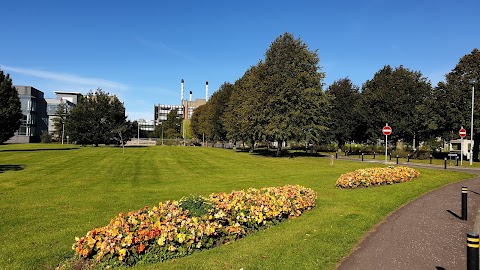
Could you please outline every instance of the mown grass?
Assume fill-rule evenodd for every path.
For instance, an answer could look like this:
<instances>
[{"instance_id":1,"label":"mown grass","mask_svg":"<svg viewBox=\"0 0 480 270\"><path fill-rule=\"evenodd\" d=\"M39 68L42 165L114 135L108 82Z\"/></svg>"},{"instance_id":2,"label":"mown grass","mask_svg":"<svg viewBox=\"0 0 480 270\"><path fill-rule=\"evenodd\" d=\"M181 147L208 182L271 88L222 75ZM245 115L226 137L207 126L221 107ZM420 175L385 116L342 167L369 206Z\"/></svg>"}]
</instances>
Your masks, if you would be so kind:
<instances>
[{"instance_id":1,"label":"mown grass","mask_svg":"<svg viewBox=\"0 0 480 270\"><path fill-rule=\"evenodd\" d=\"M179 199L190 194L207 195L214 192L228 191L257 187L297 184L312 188L318 193L317 206L304 215L230 244L196 253L191 256L158 264L138 267L145 269L332 269L373 226L387 215L402 205L428 191L471 176L465 173L419 169L421 176L418 180L396 185L354 190L342 190L335 188L335 182L340 174L360 168L382 165L337 160L332 167L329 159L308 157L274 158L230 150L195 147L128 147L123 155L121 148L107 147L82 147L54 145L30 144L28 145L0 145L0 269L51 269L73 254L71 247L75 236L82 236L92 228L106 225L117 213L138 209L146 205L152 206L162 201Z\"/></svg>"}]
</instances>

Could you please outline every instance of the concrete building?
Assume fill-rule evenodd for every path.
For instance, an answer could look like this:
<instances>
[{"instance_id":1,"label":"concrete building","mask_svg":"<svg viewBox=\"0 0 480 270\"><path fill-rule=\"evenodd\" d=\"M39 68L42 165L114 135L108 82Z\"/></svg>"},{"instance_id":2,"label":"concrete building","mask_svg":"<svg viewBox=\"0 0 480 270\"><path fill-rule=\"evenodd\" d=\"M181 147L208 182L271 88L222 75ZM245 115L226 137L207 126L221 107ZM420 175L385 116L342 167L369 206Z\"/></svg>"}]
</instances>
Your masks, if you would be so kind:
<instances>
[{"instance_id":1,"label":"concrete building","mask_svg":"<svg viewBox=\"0 0 480 270\"><path fill-rule=\"evenodd\" d=\"M60 103L67 103L67 109L71 109L77 104L80 93L76 92L69 92L55 91L56 98L44 98L44 93L41 91L31 86L14 86L18 93L21 103L22 116L21 125L19 129L12 138L5 142L8 143L31 143L40 142L40 137L43 132L53 133L54 129L53 118L55 118L57 108Z\"/></svg>"},{"instance_id":2,"label":"concrete building","mask_svg":"<svg viewBox=\"0 0 480 270\"><path fill-rule=\"evenodd\" d=\"M192 100L192 90L190 93L189 100L184 100L184 81L182 78L181 83L181 94L180 105L168 105L162 104L154 105L154 119L155 125L160 125L163 121L167 120L167 116L172 110L176 110L178 117L185 120L190 119L195 109L202 105L206 104L208 97L208 82L207 80L205 88L206 98L204 99L198 99Z\"/></svg>"}]
</instances>

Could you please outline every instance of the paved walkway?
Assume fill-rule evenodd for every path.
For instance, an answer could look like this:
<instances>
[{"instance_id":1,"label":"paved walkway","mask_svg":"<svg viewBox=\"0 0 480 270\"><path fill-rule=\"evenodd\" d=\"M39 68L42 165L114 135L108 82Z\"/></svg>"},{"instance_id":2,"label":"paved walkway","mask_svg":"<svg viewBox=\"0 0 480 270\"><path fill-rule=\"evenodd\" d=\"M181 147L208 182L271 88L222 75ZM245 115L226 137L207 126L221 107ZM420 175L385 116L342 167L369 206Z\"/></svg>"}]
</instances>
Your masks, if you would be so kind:
<instances>
[{"instance_id":1,"label":"paved walkway","mask_svg":"<svg viewBox=\"0 0 480 270\"><path fill-rule=\"evenodd\" d=\"M432 191L400 208L371 230L365 238L340 264L337 268L338 270L399 269L466 269L466 233L474 231L478 233L480 225L480 214L477 215L480 204L480 176L475 178L455 183L442 188ZM467 186L469 190L468 195L468 221L461 220L461 186ZM435 168L444 170L443 166L424 164L407 163L410 166ZM480 170L455 167L451 167L447 170L460 170L480 174Z\"/></svg>"}]
</instances>

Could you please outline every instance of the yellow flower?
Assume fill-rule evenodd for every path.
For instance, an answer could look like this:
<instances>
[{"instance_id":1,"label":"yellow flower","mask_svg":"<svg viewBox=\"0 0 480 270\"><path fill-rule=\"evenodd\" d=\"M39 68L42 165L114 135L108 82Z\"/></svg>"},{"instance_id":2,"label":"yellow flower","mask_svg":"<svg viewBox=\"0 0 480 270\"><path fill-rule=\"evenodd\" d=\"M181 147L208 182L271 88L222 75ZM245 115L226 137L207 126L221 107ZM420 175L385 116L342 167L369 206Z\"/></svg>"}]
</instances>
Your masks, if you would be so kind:
<instances>
[{"instance_id":1,"label":"yellow flower","mask_svg":"<svg viewBox=\"0 0 480 270\"><path fill-rule=\"evenodd\" d=\"M177 240L179 243L183 243L185 241L185 237L186 235L181 233L177 235Z\"/></svg>"},{"instance_id":2,"label":"yellow flower","mask_svg":"<svg viewBox=\"0 0 480 270\"><path fill-rule=\"evenodd\" d=\"M166 240L164 236L162 236L158 239L157 244L160 246L164 246L165 244L165 240Z\"/></svg>"}]
</instances>

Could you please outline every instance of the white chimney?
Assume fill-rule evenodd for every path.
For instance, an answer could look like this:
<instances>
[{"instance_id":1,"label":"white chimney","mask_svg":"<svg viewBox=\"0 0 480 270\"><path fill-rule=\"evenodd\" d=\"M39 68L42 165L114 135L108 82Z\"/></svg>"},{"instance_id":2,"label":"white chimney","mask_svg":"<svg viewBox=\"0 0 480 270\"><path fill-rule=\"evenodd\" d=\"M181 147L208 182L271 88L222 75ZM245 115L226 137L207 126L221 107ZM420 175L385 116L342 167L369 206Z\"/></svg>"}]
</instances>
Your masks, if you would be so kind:
<instances>
[{"instance_id":1,"label":"white chimney","mask_svg":"<svg viewBox=\"0 0 480 270\"><path fill-rule=\"evenodd\" d=\"M206 81L206 101L208 101L208 81Z\"/></svg>"},{"instance_id":2,"label":"white chimney","mask_svg":"<svg viewBox=\"0 0 480 270\"><path fill-rule=\"evenodd\" d=\"M192 91L190 91L190 103L192 100Z\"/></svg>"},{"instance_id":3,"label":"white chimney","mask_svg":"<svg viewBox=\"0 0 480 270\"><path fill-rule=\"evenodd\" d=\"M183 105L184 95L184 81L182 78L181 83L181 105Z\"/></svg>"}]
</instances>

